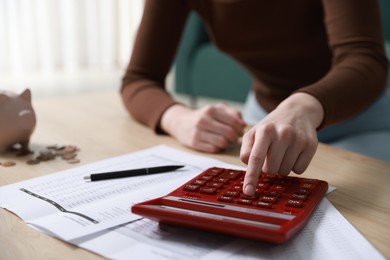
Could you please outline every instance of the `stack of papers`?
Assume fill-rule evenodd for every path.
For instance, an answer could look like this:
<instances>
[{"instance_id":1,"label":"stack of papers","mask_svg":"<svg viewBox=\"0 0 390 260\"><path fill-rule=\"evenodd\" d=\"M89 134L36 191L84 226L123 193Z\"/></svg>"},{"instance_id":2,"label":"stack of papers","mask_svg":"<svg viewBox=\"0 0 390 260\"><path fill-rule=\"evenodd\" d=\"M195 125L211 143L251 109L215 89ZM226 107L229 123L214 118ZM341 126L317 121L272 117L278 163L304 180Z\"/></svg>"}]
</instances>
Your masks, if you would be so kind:
<instances>
[{"instance_id":1,"label":"stack of papers","mask_svg":"<svg viewBox=\"0 0 390 260\"><path fill-rule=\"evenodd\" d=\"M239 169L243 168L206 157L193 155L162 145L141 151L29 180L6 186L0 188L0 206L16 214L32 227L40 231L96 253L106 258L115 259L145 258L152 259L275 259L283 258L298 259L385 259L329 202L326 198L323 199L302 231L290 241L282 245L272 245L253 240L166 225L162 225L134 214L130 210L131 206L140 202L165 195L208 168L213 166ZM93 182L87 182L82 178L92 173L151 167L163 165L186 165L182 169L169 173Z\"/></svg>"}]
</instances>

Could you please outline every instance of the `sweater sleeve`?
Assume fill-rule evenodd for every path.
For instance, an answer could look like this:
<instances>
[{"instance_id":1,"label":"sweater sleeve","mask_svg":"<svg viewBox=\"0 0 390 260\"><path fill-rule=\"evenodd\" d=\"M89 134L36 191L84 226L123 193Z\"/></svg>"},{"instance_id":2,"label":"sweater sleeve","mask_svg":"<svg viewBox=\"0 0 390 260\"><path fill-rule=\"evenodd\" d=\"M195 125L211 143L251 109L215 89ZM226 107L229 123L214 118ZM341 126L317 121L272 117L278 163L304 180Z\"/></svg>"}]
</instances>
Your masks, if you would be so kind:
<instances>
[{"instance_id":1,"label":"sweater sleeve","mask_svg":"<svg viewBox=\"0 0 390 260\"><path fill-rule=\"evenodd\" d=\"M386 83L388 64L384 49L383 39L378 2L375 0L322 0L324 8L324 21L327 32L329 45L333 56L331 69L322 79L312 84L299 89L298 92L303 92L308 93L316 97L321 103L325 112L325 116L321 126L322 128L346 119L358 113L368 106L377 99L384 89Z\"/></svg>"},{"instance_id":2,"label":"sweater sleeve","mask_svg":"<svg viewBox=\"0 0 390 260\"><path fill-rule=\"evenodd\" d=\"M165 89L165 78L172 64L175 54L189 11L185 1L179 0L170 0L166 1L158 0L148 0L145 2L144 13L137 34L131 58L125 74L122 79L121 94L124 105L133 118L142 123L157 131L160 118L165 110L175 102Z\"/></svg>"}]
</instances>

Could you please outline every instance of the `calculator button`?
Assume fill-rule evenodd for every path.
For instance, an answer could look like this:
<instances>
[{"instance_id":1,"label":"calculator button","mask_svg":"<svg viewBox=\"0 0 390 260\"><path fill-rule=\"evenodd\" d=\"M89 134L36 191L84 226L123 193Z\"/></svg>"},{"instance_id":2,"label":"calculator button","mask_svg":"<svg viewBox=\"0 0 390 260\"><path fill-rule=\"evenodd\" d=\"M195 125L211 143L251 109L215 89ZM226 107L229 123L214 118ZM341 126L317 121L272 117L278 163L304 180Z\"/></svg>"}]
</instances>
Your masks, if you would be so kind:
<instances>
[{"instance_id":1,"label":"calculator button","mask_svg":"<svg viewBox=\"0 0 390 260\"><path fill-rule=\"evenodd\" d=\"M213 179L213 176L203 175L204 176L200 176L199 179L207 181L209 181Z\"/></svg>"},{"instance_id":2,"label":"calculator button","mask_svg":"<svg viewBox=\"0 0 390 260\"><path fill-rule=\"evenodd\" d=\"M295 191L296 194L300 194L307 195L311 194L311 190L309 189L300 188L302 189L297 189L299 190Z\"/></svg>"},{"instance_id":3,"label":"calculator button","mask_svg":"<svg viewBox=\"0 0 390 260\"><path fill-rule=\"evenodd\" d=\"M284 178L276 181L275 180L275 184L282 186L287 186L291 185L291 180L289 180Z\"/></svg>"},{"instance_id":4,"label":"calculator button","mask_svg":"<svg viewBox=\"0 0 390 260\"><path fill-rule=\"evenodd\" d=\"M237 201L238 204L247 205L252 205L253 200L250 199L238 198Z\"/></svg>"},{"instance_id":5,"label":"calculator button","mask_svg":"<svg viewBox=\"0 0 390 260\"><path fill-rule=\"evenodd\" d=\"M277 200L277 198L272 196L264 196L266 195L262 196L261 195L260 200L263 202L275 203Z\"/></svg>"},{"instance_id":6,"label":"calculator button","mask_svg":"<svg viewBox=\"0 0 390 260\"><path fill-rule=\"evenodd\" d=\"M280 185L276 185L272 187L272 190L281 191L279 192L284 192L287 188L287 187Z\"/></svg>"},{"instance_id":7,"label":"calculator button","mask_svg":"<svg viewBox=\"0 0 390 260\"><path fill-rule=\"evenodd\" d=\"M314 186L314 184L308 183L304 183L302 184L298 187L305 189L312 189Z\"/></svg>"},{"instance_id":8,"label":"calculator button","mask_svg":"<svg viewBox=\"0 0 390 260\"><path fill-rule=\"evenodd\" d=\"M262 189L267 189L269 185L268 183L261 183L263 182L257 184L258 189L259 188Z\"/></svg>"},{"instance_id":9,"label":"calculator button","mask_svg":"<svg viewBox=\"0 0 390 260\"><path fill-rule=\"evenodd\" d=\"M292 194L291 197L291 199L296 199L304 201L307 199L307 195L301 194Z\"/></svg>"},{"instance_id":10,"label":"calculator button","mask_svg":"<svg viewBox=\"0 0 390 260\"><path fill-rule=\"evenodd\" d=\"M205 172L205 175L212 176L214 177L219 175L222 171L223 173L223 169L219 168L212 168Z\"/></svg>"},{"instance_id":11,"label":"calculator button","mask_svg":"<svg viewBox=\"0 0 390 260\"><path fill-rule=\"evenodd\" d=\"M217 190L216 188L210 187L201 187L199 190L199 192L206 194L215 194Z\"/></svg>"},{"instance_id":12,"label":"calculator button","mask_svg":"<svg viewBox=\"0 0 390 260\"><path fill-rule=\"evenodd\" d=\"M218 177L213 179L214 182L226 183L230 180L228 178Z\"/></svg>"},{"instance_id":13,"label":"calculator button","mask_svg":"<svg viewBox=\"0 0 390 260\"><path fill-rule=\"evenodd\" d=\"M207 183L205 182L207 181L198 179L196 180L191 184L202 186L203 186Z\"/></svg>"},{"instance_id":14,"label":"calculator button","mask_svg":"<svg viewBox=\"0 0 390 260\"><path fill-rule=\"evenodd\" d=\"M213 182L209 182L211 183L207 183L208 188L209 187L213 187L217 189L221 189L222 188L224 184L223 183Z\"/></svg>"},{"instance_id":15,"label":"calculator button","mask_svg":"<svg viewBox=\"0 0 390 260\"><path fill-rule=\"evenodd\" d=\"M301 200L297 200L291 199L287 201L286 205L292 207L302 207L303 205L303 201Z\"/></svg>"},{"instance_id":16,"label":"calculator button","mask_svg":"<svg viewBox=\"0 0 390 260\"><path fill-rule=\"evenodd\" d=\"M242 191L242 186L240 185L236 185L232 187L232 189L238 191Z\"/></svg>"},{"instance_id":17,"label":"calculator button","mask_svg":"<svg viewBox=\"0 0 390 260\"><path fill-rule=\"evenodd\" d=\"M260 201L256 203L256 206L263 208L270 208L268 209L272 208L272 203L264 202Z\"/></svg>"},{"instance_id":18,"label":"calculator button","mask_svg":"<svg viewBox=\"0 0 390 260\"><path fill-rule=\"evenodd\" d=\"M186 191L190 191L194 192L198 191L200 187L198 186L200 185L196 185L190 184L188 185L186 185L183 189Z\"/></svg>"},{"instance_id":19,"label":"calculator button","mask_svg":"<svg viewBox=\"0 0 390 260\"><path fill-rule=\"evenodd\" d=\"M282 192L274 190L269 191L265 192L264 196L265 195L270 196L278 198L281 197L282 193Z\"/></svg>"},{"instance_id":20,"label":"calculator button","mask_svg":"<svg viewBox=\"0 0 390 260\"><path fill-rule=\"evenodd\" d=\"M227 171L226 171L220 175L220 177L225 178L231 179L232 180L237 179L240 175L241 177L242 172L229 170Z\"/></svg>"},{"instance_id":21,"label":"calculator button","mask_svg":"<svg viewBox=\"0 0 390 260\"><path fill-rule=\"evenodd\" d=\"M263 194L264 190L262 189L256 189L255 194L258 196Z\"/></svg>"},{"instance_id":22,"label":"calculator button","mask_svg":"<svg viewBox=\"0 0 390 260\"><path fill-rule=\"evenodd\" d=\"M234 198L238 197L240 193L239 191L231 190L227 190L224 195L227 196L234 197Z\"/></svg>"},{"instance_id":23,"label":"calculator button","mask_svg":"<svg viewBox=\"0 0 390 260\"><path fill-rule=\"evenodd\" d=\"M261 181L261 182L266 183L270 183L271 182L271 178L267 177L264 177Z\"/></svg>"},{"instance_id":24,"label":"calculator button","mask_svg":"<svg viewBox=\"0 0 390 260\"><path fill-rule=\"evenodd\" d=\"M296 210L290 209L284 209L283 214L286 214L291 215L296 212Z\"/></svg>"},{"instance_id":25,"label":"calculator button","mask_svg":"<svg viewBox=\"0 0 390 260\"><path fill-rule=\"evenodd\" d=\"M222 196L218 197L219 202L220 201L227 202L233 202L233 197L225 196Z\"/></svg>"},{"instance_id":26,"label":"calculator button","mask_svg":"<svg viewBox=\"0 0 390 260\"><path fill-rule=\"evenodd\" d=\"M257 196L256 192L254 195L247 195L243 193L242 194L241 192L240 197L245 199L256 200L258 196Z\"/></svg>"},{"instance_id":27,"label":"calculator button","mask_svg":"<svg viewBox=\"0 0 390 260\"><path fill-rule=\"evenodd\" d=\"M300 182L311 183L317 183L317 180L315 179L309 179L304 178L300 179L302 181Z\"/></svg>"}]
</instances>

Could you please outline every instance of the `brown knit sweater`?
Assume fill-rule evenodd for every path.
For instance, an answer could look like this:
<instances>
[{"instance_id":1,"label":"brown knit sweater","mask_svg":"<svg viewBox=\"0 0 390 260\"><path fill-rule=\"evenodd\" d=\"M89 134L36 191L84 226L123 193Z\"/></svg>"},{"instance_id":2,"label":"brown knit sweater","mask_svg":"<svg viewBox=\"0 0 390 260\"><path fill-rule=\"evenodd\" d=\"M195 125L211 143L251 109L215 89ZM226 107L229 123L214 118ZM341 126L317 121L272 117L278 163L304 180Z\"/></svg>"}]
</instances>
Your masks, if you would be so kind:
<instances>
[{"instance_id":1,"label":"brown knit sweater","mask_svg":"<svg viewBox=\"0 0 390 260\"><path fill-rule=\"evenodd\" d=\"M381 93L385 85L388 63L384 52L382 31L378 4L377 0L301 0L297 1L225 0L147 0L140 26L129 65L123 78L121 92L125 106L135 119L157 131L162 113L175 102L166 91L164 86L165 78L172 64L186 20L191 10L196 11L202 19L211 38L219 49L237 60L254 78L253 88L258 101L267 111L271 111L284 99L294 92L303 92L311 94L321 102L325 112L325 117L321 127L327 126L351 117L372 103Z\"/></svg>"}]
</instances>

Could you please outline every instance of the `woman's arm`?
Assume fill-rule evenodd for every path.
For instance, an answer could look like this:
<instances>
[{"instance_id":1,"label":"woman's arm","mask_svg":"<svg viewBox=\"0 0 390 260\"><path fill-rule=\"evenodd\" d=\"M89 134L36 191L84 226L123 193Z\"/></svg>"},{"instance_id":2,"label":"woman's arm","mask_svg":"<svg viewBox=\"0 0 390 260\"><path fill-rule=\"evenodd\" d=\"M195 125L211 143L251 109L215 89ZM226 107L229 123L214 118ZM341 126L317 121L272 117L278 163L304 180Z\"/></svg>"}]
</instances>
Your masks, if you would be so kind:
<instances>
[{"instance_id":1,"label":"woman's arm","mask_svg":"<svg viewBox=\"0 0 390 260\"><path fill-rule=\"evenodd\" d=\"M128 111L135 119L157 131L159 121L163 112L169 107L176 103L165 90L165 79L172 65L175 53L189 12L189 8L184 1L176 0L163 1L159 0L147 0L145 4L144 13L138 31L132 53L131 59L122 81L121 95L124 103Z\"/></svg>"},{"instance_id":2,"label":"woman's arm","mask_svg":"<svg viewBox=\"0 0 390 260\"><path fill-rule=\"evenodd\" d=\"M124 104L133 117L140 122L149 126L157 132L163 132L169 134L188 147L201 151L215 153L238 141L242 135L245 125L238 111L222 103L195 110L176 103L165 90L164 81L172 63L189 10L184 1L172 0L167 1L155 0L147 0L144 13L136 40L129 66L123 79L122 90L122 96Z\"/></svg>"},{"instance_id":3,"label":"woman's arm","mask_svg":"<svg viewBox=\"0 0 390 260\"><path fill-rule=\"evenodd\" d=\"M352 117L373 103L381 94L385 88L388 69L388 63L384 49L383 39L379 8L377 0L360 0L362 1L348 0L341 1L335 0L322 0L324 12L324 18L325 28L327 32L329 47L332 53L332 65L328 73L318 81L310 85L302 87L298 92L304 92L312 95L318 99L324 108L325 113L321 128L334 124Z\"/></svg>"}]
</instances>

